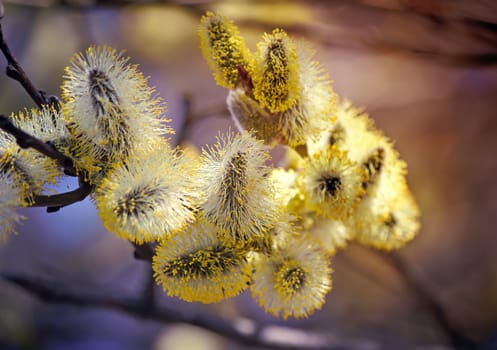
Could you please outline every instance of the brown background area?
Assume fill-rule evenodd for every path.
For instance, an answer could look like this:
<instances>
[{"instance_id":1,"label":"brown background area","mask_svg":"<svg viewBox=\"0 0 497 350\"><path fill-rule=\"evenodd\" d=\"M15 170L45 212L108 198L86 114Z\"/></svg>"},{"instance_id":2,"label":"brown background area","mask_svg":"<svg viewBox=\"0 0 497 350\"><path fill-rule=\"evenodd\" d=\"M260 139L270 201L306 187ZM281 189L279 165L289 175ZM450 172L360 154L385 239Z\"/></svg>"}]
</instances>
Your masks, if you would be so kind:
<instances>
[{"instance_id":1,"label":"brown background area","mask_svg":"<svg viewBox=\"0 0 497 350\"><path fill-rule=\"evenodd\" d=\"M279 27L312 43L322 64L329 70L336 92L366 109L395 144L409 165L409 182L422 210L422 229L418 237L399 253L408 263L414 275L440 302L453 328L478 343L497 331L497 74L497 5L492 1L435 1L381 0L347 1L172 1L150 6L70 6L72 1L47 1L48 6L20 6L21 1L6 1L6 14L2 22L9 43L34 82L49 93L58 95L64 69L73 53L84 49L90 44L106 44L127 51L168 103L169 115L179 134L186 112L184 100L187 95L193 120L183 136L199 147L213 141L217 132L232 125L223 102L227 92L216 84L200 52L195 28L204 9L218 10L235 21L253 49L263 32ZM219 304L209 305L190 304L167 298L159 291L160 301L193 311L211 312L226 317L250 317L263 324L276 323L329 333L351 342L353 348L382 349L451 349L448 335L441 330L432 313L380 253L353 244L333 258L333 288L322 311L305 320L280 321L264 313L247 294ZM132 246L105 231L90 200L49 215L39 208L22 211L30 218L20 229L20 234L0 249L0 272L47 276L59 284L77 289L106 291L110 293L138 293L147 276L147 265L134 259ZM151 347L169 349L186 347L182 343L201 336L196 329L153 323L103 310L41 303L7 282L0 282L0 343L18 344L22 348L62 349L67 348L138 349ZM0 75L0 113L8 114L33 104L16 82ZM197 348L238 348L237 344L206 333ZM123 3L127 1L102 1L102 3Z\"/></svg>"}]
</instances>

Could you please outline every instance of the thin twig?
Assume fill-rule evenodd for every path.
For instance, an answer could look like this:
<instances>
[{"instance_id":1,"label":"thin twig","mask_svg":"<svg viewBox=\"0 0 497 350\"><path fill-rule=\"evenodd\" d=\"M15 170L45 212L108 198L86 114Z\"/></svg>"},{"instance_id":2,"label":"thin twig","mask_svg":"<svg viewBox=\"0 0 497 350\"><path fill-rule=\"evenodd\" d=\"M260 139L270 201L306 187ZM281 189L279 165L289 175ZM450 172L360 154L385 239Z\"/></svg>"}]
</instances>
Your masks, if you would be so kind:
<instances>
[{"instance_id":1,"label":"thin twig","mask_svg":"<svg viewBox=\"0 0 497 350\"><path fill-rule=\"evenodd\" d=\"M77 176L75 168L72 159L60 152L52 143L43 141L29 134L17 127L4 115L0 115L0 129L7 133L11 134L15 139L20 148L32 148L44 155L57 161L59 165L63 168L66 175L73 176ZM64 193L53 195L35 195L29 200L30 206L37 207L47 207L47 212L53 212L57 211L63 207L70 205L83 200L93 191L93 186L85 182L80 177L80 185L77 189Z\"/></svg>"},{"instance_id":2,"label":"thin twig","mask_svg":"<svg viewBox=\"0 0 497 350\"><path fill-rule=\"evenodd\" d=\"M84 293L62 288L58 284L56 288L49 285L47 281L15 275L2 275L3 279L22 288L46 303L69 304L84 307L93 307L113 309L131 316L168 323L184 323L200 327L243 344L262 348L279 349L299 349L306 350L329 349L350 349L354 347L353 343L347 344L340 343L330 336L300 330L292 328L271 325L259 326L253 321L245 319L228 320L217 316L198 313L162 306L154 308L143 307L141 298L119 297L113 294L105 296L94 293Z\"/></svg>"},{"instance_id":3,"label":"thin twig","mask_svg":"<svg viewBox=\"0 0 497 350\"><path fill-rule=\"evenodd\" d=\"M60 166L64 168L65 175L76 176L76 170L74 167L72 159L57 150L53 144L45 142L27 133L13 124L8 118L3 115L0 115L0 129L14 136L19 147L24 148L32 148L45 155L57 161Z\"/></svg>"},{"instance_id":4,"label":"thin twig","mask_svg":"<svg viewBox=\"0 0 497 350\"><path fill-rule=\"evenodd\" d=\"M36 104L40 109L43 105L47 105L49 102L46 97L43 91L37 89L31 81L12 53L5 39L1 23L0 24L0 49L5 57L8 64L6 68L6 72L7 76L19 82L23 87Z\"/></svg>"},{"instance_id":5,"label":"thin twig","mask_svg":"<svg viewBox=\"0 0 497 350\"><path fill-rule=\"evenodd\" d=\"M14 136L18 145L22 148L32 148L44 155L55 160L64 169L64 173L69 176L78 176L72 159L59 151L52 143L43 141L29 134L17 127L4 115L0 115L0 129ZM50 104L59 109L59 102L58 98L51 96L47 97L43 91L36 89L31 81L12 53L5 39L2 27L0 22L0 48L8 63L6 70L7 76L19 82L37 105L40 109L44 105ZM47 206L47 212L54 212L63 207L85 199L92 192L93 187L83 181L83 174L80 178L80 187L75 190L60 194L54 195L35 195L30 202L32 206Z\"/></svg>"},{"instance_id":6,"label":"thin twig","mask_svg":"<svg viewBox=\"0 0 497 350\"><path fill-rule=\"evenodd\" d=\"M193 123L192 112L192 103L193 105L192 96L188 93L184 93L182 96L183 113L182 124L177 128L176 135L177 135L176 140L177 145L180 145L186 141L189 129Z\"/></svg>"},{"instance_id":7,"label":"thin twig","mask_svg":"<svg viewBox=\"0 0 497 350\"><path fill-rule=\"evenodd\" d=\"M51 213L57 211L63 207L70 205L83 200L93 191L93 186L83 181L77 189L67 192L59 194L51 195L34 195L30 203L30 207L47 207L47 212Z\"/></svg>"}]
</instances>

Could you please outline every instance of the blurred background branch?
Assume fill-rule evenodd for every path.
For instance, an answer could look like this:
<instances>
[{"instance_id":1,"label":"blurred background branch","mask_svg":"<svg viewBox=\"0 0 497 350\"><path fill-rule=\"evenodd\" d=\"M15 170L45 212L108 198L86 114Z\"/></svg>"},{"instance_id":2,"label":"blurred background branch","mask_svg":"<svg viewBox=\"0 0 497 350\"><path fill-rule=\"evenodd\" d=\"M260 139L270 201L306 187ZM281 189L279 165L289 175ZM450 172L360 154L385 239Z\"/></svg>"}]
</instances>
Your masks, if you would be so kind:
<instances>
[{"instance_id":1,"label":"blurred background branch","mask_svg":"<svg viewBox=\"0 0 497 350\"><path fill-rule=\"evenodd\" d=\"M255 346L259 348L316 350L323 349L335 350L344 349L352 349L355 342L351 343L340 343L329 334L323 335L282 326L277 327L271 326L259 326L253 321L246 319L234 319L226 320L216 316L198 313L184 312L182 310L164 307L151 308L141 299L119 296L114 293L106 296L96 292L97 288L88 288L89 292L75 291L70 288L66 288L59 283L51 283L40 278L39 276L35 278L17 275L7 275L3 274L2 278L44 302L60 304L70 304L79 307L104 308L113 309L134 317L166 323L185 323L200 327L248 346ZM295 334L289 338L281 335Z\"/></svg>"},{"instance_id":2,"label":"blurred background branch","mask_svg":"<svg viewBox=\"0 0 497 350\"><path fill-rule=\"evenodd\" d=\"M286 25L286 29L294 34L311 35L318 41L325 45L351 47L417 56L429 60L451 65L484 67L497 65L497 6L495 2L481 0L470 3L462 1L441 0L435 1L409 0L330 0L305 0L300 2L319 16L312 22ZM210 6L217 5L219 1L197 0L60 0L5 0L9 3L23 6L42 7L51 7L58 6L81 10L101 6L117 7L155 5L179 6L193 14L200 15ZM263 30L271 30L273 23L265 23L263 19L246 17L239 24L259 27ZM241 6L266 6L281 3L280 1L261 1L241 2ZM337 23L333 21L337 10L344 17L349 19L349 24L341 19L339 24L345 28L337 28ZM365 26L352 20L358 15L369 17ZM374 27L374 31L368 31L366 27Z\"/></svg>"},{"instance_id":3,"label":"blurred background branch","mask_svg":"<svg viewBox=\"0 0 497 350\"><path fill-rule=\"evenodd\" d=\"M438 299L437 295L427 288L420 279L416 277L413 271L413 267L406 263L399 253L394 251L389 253L379 253L385 261L388 264L401 276L410 292L414 294L422 305L423 309L428 313L432 315L449 340L450 344L456 349L471 349L476 347L476 343L468 338L459 330L454 327L446 312L445 307Z\"/></svg>"}]
</instances>

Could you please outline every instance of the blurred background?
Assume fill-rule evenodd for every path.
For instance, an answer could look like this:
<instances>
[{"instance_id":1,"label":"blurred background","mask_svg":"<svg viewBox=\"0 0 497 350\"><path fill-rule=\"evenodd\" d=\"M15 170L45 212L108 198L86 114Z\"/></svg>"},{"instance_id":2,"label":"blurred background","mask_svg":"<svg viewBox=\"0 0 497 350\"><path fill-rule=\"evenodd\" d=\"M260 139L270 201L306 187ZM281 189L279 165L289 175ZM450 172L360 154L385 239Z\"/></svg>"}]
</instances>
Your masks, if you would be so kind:
<instances>
[{"instance_id":1,"label":"blurred background","mask_svg":"<svg viewBox=\"0 0 497 350\"><path fill-rule=\"evenodd\" d=\"M278 27L313 44L319 61L329 70L336 92L367 110L382 130L392 139L409 166L409 183L422 211L422 228L418 238L398 253L416 278L437 300L453 330L477 344L497 333L497 2L490 0L344 0L258 1L4 0L5 14L1 22L9 45L36 86L50 94L59 95L62 78L72 54L86 49L90 44L104 44L127 51L167 103L168 113L179 136L198 147L213 142L217 133L233 126L225 106L226 90L217 86L201 53L196 32L200 17L206 10L218 11L235 21L252 50L263 33ZM363 246L351 245L333 257L333 287L322 310L303 320L281 320L264 313L247 293L218 304L203 305L166 297L157 286L157 302L192 313L212 314L230 319L248 318L260 325L280 325L332 335L350 349L451 349L455 345L426 302L380 254ZM107 295L139 296L150 278L149 264L133 259L133 246L105 230L90 199L48 214L42 209L26 209L22 213L29 218L0 250L0 273L42 277L65 289L82 292L93 291ZM19 287L0 279L0 349L248 349L232 340L192 326L148 321L102 307L83 307L43 302ZM9 114L34 105L19 84L0 73L0 113ZM75 180L62 183L60 191L77 187ZM496 343L488 342L487 349L497 349ZM191 121L183 128L186 115ZM0 66L6 65L2 56Z\"/></svg>"}]
</instances>

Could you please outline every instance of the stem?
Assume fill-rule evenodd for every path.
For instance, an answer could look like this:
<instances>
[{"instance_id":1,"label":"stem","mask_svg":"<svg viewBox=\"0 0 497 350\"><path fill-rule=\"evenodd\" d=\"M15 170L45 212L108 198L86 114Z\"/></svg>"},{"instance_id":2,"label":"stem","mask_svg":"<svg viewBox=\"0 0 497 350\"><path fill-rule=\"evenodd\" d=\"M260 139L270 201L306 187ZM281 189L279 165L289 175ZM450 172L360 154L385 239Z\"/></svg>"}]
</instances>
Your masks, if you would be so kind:
<instances>
[{"instance_id":1,"label":"stem","mask_svg":"<svg viewBox=\"0 0 497 350\"><path fill-rule=\"evenodd\" d=\"M63 166L65 174L71 176L76 176L76 170L71 159L56 149L51 143L43 141L25 132L21 129L15 126L8 118L3 115L0 115L0 129L14 136L19 147L24 148L32 148L45 155L57 161L62 168Z\"/></svg>"},{"instance_id":2,"label":"stem","mask_svg":"<svg viewBox=\"0 0 497 350\"><path fill-rule=\"evenodd\" d=\"M32 148L44 155L57 161L60 166L64 169L64 173L69 176L77 176L75 168L72 159L68 157L56 149L52 143L43 141L29 134L17 127L4 115L0 115L0 129L14 136L19 147L24 148ZM85 199L93 190L94 187L80 179L80 187L72 191L60 194L52 195L36 195L28 202L32 202L30 206L38 207L40 206L47 207L47 213L55 212L63 207Z\"/></svg>"},{"instance_id":3,"label":"stem","mask_svg":"<svg viewBox=\"0 0 497 350\"><path fill-rule=\"evenodd\" d=\"M93 186L92 186L85 182L83 182L77 189L64 193L53 195L37 195L33 196L31 207L47 207L47 211L49 213L58 211L61 208L75 203L76 202L84 200L93 190Z\"/></svg>"},{"instance_id":4,"label":"stem","mask_svg":"<svg viewBox=\"0 0 497 350\"><path fill-rule=\"evenodd\" d=\"M135 248L135 250L134 255L136 259L145 261L152 262L152 259L155 254L155 247L151 244L153 243L146 243L142 244L132 243Z\"/></svg>"}]
</instances>

